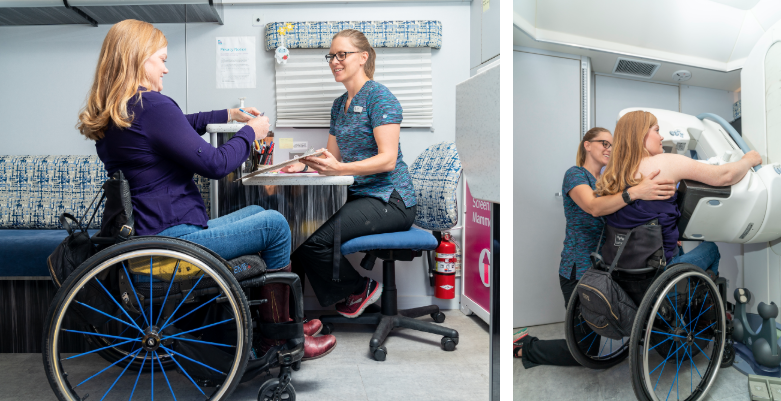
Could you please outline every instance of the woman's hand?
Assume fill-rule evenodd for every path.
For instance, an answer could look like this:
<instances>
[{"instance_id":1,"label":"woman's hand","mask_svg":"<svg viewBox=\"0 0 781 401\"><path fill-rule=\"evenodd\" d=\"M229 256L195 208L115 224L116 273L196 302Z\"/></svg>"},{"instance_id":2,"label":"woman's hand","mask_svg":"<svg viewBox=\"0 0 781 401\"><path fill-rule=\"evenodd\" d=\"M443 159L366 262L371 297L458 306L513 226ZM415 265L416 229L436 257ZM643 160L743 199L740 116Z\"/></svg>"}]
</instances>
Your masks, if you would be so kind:
<instances>
[{"instance_id":1,"label":"woman's hand","mask_svg":"<svg viewBox=\"0 0 781 401\"><path fill-rule=\"evenodd\" d=\"M305 169L306 165L302 163L296 163L291 165L283 167L283 168L279 170L284 173L295 173L303 171Z\"/></svg>"},{"instance_id":2,"label":"woman's hand","mask_svg":"<svg viewBox=\"0 0 781 401\"><path fill-rule=\"evenodd\" d=\"M323 175L334 176L343 175L342 171L344 164L339 161L326 149L320 149L323 153L323 157L312 157L312 156L301 159L301 161L312 169Z\"/></svg>"},{"instance_id":3,"label":"woman's hand","mask_svg":"<svg viewBox=\"0 0 781 401\"><path fill-rule=\"evenodd\" d=\"M660 172L660 170L656 170L644 178L638 185L628 189L628 192L632 200L636 200L640 199L649 201L652 200L664 200L668 199L674 195L676 189L673 180L667 179L663 180L661 179L654 181L654 179Z\"/></svg>"},{"instance_id":4,"label":"woman's hand","mask_svg":"<svg viewBox=\"0 0 781 401\"><path fill-rule=\"evenodd\" d=\"M229 109L229 120L234 120L241 123L246 123L252 119L251 116L243 112L237 108ZM248 112L257 117L257 116L262 115L260 111L253 107L246 107L242 109Z\"/></svg>"},{"instance_id":5,"label":"woman's hand","mask_svg":"<svg viewBox=\"0 0 781 401\"><path fill-rule=\"evenodd\" d=\"M757 151L753 150L744 155L741 160L745 160L749 163L750 167L753 167L761 164L762 163L762 159L760 155Z\"/></svg>"},{"instance_id":6,"label":"woman's hand","mask_svg":"<svg viewBox=\"0 0 781 401\"><path fill-rule=\"evenodd\" d=\"M255 135L255 140L260 140L264 139L267 135L269 131L270 125L268 117L264 116L260 116L253 118L247 120L247 125L253 128Z\"/></svg>"}]
</instances>

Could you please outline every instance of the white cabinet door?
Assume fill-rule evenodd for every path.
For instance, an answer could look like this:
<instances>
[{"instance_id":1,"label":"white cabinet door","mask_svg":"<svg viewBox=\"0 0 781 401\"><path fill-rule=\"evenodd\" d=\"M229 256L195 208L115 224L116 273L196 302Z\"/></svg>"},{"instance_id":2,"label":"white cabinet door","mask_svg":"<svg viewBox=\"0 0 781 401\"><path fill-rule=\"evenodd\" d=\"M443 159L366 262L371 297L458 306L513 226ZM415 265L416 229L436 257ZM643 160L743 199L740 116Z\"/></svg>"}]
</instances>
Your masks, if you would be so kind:
<instances>
[{"instance_id":1,"label":"white cabinet door","mask_svg":"<svg viewBox=\"0 0 781 401\"><path fill-rule=\"evenodd\" d=\"M565 308L558 277L558 272L565 231L565 220L563 210L563 199L555 194L561 192L563 177L567 169L574 165L580 134L580 60L514 51L513 82L514 159L513 188L514 205L513 264L513 327L520 327L564 321Z\"/></svg>"}]
</instances>

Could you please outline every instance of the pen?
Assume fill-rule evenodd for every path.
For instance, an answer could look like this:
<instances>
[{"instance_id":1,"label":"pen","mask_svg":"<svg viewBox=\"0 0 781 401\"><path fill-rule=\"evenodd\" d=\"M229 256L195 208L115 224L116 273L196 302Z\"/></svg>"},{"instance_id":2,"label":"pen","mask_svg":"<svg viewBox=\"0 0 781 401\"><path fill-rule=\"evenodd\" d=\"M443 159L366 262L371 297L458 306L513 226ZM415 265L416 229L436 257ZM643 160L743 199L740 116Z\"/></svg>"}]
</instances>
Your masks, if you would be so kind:
<instances>
[{"instance_id":1,"label":"pen","mask_svg":"<svg viewBox=\"0 0 781 401\"><path fill-rule=\"evenodd\" d=\"M239 108L240 111L254 118L256 117L263 116L264 116L264 112L262 112L257 116L256 116L253 114L248 112L243 109Z\"/></svg>"},{"instance_id":2,"label":"pen","mask_svg":"<svg viewBox=\"0 0 781 401\"><path fill-rule=\"evenodd\" d=\"M268 156L266 162L267 166L271 164L271 155L272 155L275 143L273 142L272 141L270 148L269 146Z\"/></svg>"}]
</instances>

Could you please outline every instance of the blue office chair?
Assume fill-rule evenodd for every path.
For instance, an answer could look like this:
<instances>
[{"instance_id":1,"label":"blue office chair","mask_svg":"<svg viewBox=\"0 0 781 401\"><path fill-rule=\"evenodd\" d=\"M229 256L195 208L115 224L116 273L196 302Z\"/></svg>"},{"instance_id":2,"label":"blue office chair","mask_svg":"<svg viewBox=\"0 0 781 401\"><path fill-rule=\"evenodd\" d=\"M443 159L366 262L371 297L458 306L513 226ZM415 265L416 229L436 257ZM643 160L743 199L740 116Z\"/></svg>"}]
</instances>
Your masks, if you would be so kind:
<instances>
[{"instance_id":1,"label":"blue office chair","mask_svg":"<svg viewBox=\"0 0 781 401\"><path fill-rule=\"evenodd\" d=\"M395 261L410 261L423 255L423 251L433 251L438 245L438 238L426 231L414 227L407 231L364 236L345 242L341 247L341 253L345 255L360 252L366 253L360 265L365 269L372 270L378 257L383 260L383 289L380 312L372 312L368 309L358 318L348 318L337 315L320 316L326 334L333 330L333 323L377 324L377 328L370 341L370 350L375 360L384 361L388 350L382 344L393 328L402 327L442 335L441 344L444 350L453 351L458 343L458 331L414 318L429 315L438 323L444 322L445 316L436 304L404 310L397 310L397 295L395 281ZM458 180L461 172L461 165L454 143L443 142L429 147L414 161L409 170L416 191L417 209L415 225L436 232L452 228L457 223L458 211L456 201Z\"/></svg>"}]
</instances>

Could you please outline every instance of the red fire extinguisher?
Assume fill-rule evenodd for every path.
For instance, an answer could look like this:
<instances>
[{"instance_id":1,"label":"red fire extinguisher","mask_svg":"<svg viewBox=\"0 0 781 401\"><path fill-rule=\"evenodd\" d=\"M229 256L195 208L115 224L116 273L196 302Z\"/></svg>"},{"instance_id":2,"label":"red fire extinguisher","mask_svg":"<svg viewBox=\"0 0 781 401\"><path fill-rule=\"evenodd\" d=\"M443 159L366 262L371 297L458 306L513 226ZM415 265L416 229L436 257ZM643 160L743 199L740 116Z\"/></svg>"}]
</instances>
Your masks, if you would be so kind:
<instances>
[{"instance_id":1,"label":"red fire extinguisher","mask_svg":"<svg viewBox=\"0 0 781 401\"><path fill-rule=\"evenodd\" d=\"M450 239L450 233L446 232L442 234L442 240L436 250L436 268L434 272L435 282L435 297L442 299L455 299L455 277L456 273L455 269L456 259L456 245Z\"/></svg>"}]
</instances>

